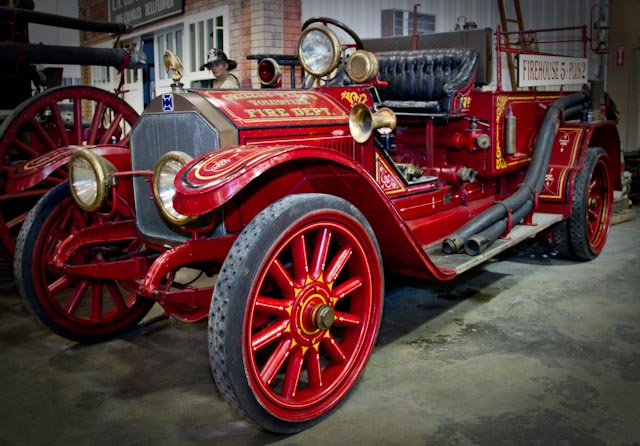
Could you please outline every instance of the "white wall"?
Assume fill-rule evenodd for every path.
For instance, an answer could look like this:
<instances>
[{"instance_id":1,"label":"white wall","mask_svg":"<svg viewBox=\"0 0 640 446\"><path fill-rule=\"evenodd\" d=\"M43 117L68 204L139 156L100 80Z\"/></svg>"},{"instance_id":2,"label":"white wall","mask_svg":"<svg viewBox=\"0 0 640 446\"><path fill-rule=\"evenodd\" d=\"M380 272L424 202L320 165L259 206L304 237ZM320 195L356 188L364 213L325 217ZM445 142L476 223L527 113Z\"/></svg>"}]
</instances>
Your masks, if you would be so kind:
<instances>
[{"instance_id":1,"label":"white wall","mask_svg":"<svg viewBox=\"0 0 640 446\"><path fill-rule=\"evenodd\" d=\"M381 37L381 9L398 9L412 11L414 3L419 3L418 12L436 16L436 32L453 31L459 17L465 16L467 21L476 23L479 28L490 28L494 30L500 23L498 0L329 0L302 0L302 23L311 17L322 16L337 19L350 27L363 39ZM592 7L602 0L520 0L524 29L541 29L589 25ZM582 56L582 45L565 43L564 44L540 45L539 50L571 56ZM504 0L508 18L516 18L513 1ZM569 33L558 33L555 40L580 37L580 31ZM597 58L590 59L590 78L597 78ZM539 34L539 38L549 39L553 34ZM515 22L509 24L511 32L517 30Z\"/></svg>"}]
</instances>

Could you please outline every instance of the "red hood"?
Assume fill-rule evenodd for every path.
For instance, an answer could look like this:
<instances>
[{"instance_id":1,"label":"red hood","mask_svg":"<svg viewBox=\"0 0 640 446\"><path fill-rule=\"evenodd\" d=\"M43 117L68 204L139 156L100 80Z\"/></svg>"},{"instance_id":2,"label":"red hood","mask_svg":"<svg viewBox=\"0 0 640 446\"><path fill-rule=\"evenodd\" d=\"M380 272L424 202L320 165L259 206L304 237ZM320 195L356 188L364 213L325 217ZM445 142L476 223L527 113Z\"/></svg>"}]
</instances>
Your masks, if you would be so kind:
<instances>
[{"instance_id":1,"label":"red hood","mask_svg":"<svg viewBox=\"0 0 640 446\"><path fill-rule=\"evenodd\" d=\"M263 127L272 124L297 126L325 124L344 124L348 119L349 109L336 100L329 96L316 91L282 90L267 89L259 91L222 90L197 90L191 91L204 97L215 107L226 115L238 128L258 126Z\"/></svg>"}]
</instances>

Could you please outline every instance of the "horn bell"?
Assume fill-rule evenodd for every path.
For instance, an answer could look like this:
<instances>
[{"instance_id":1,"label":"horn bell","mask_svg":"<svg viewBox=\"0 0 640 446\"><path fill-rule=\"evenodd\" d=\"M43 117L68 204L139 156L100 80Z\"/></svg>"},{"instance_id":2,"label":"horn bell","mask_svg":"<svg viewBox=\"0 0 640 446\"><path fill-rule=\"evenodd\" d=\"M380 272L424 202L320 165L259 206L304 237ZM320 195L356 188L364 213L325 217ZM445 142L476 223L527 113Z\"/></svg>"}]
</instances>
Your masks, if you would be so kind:
<instances>
[{"instance_id":1,"label":"horn bell","mask_svg":"<svg viewBox=\"0 0 640 446\"><path fill-rule=\"evenodd\" d=\"M351 109L349 117L349 126L351 135L356 142L360 143L364 143L369 140L374 130L381 129L388 129L387 133L393 130L396 125L396 117L392 110L385 107L381 108L376 112L372 112L366 104L362 103L358 103Z\"/></svg>"}]
</instances>

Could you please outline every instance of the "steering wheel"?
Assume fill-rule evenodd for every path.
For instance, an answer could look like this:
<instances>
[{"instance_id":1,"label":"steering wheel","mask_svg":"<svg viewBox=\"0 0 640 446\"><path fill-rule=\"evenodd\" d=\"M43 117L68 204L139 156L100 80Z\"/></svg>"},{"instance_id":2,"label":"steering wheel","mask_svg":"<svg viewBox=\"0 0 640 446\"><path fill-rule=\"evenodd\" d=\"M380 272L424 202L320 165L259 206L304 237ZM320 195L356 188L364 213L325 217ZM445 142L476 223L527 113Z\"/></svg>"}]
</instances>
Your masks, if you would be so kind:
<instances>
[{"instance_id":1,"label":"steering wheel","mask_svg":"<svg viewBox=\"0 0 640 446\"><path fill-rule=\"evenodd\" d=\"M315 23L330 24L342 30L348 34L353 40L355 44L355 48L358 50L363 49L363 44L361 40L357 34L350 28L343 23L337 20L331 18L323 17L312 17L305 21L302 27L302 32L310 25Z\"/></svg>"}]
</instances>

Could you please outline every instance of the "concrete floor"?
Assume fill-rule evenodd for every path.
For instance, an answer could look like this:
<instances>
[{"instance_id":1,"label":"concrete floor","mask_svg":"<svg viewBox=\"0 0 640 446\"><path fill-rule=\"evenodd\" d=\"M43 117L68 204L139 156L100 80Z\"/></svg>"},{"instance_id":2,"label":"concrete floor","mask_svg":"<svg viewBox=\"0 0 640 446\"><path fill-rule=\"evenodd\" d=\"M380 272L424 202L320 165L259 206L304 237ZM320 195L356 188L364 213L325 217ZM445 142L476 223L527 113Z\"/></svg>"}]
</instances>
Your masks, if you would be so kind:
<instances>
[{"instance_id":1,"label":"concrete floor","mask_svg":"<svg viewBox=\"0 0 640 446\"><path fill-rule=\"evenodd\" d=\"M238 418L222 399L211 379L207 357L206 324L186 325L167 320L149 324L111 342L87 346L77 345L49 333L28 316L14 289L9 259L0 260L0 445L255 445L262 444L295 445L640 445L640 218L614 226L605 250L594 262L576 263L555 256L550 250L533 245L518 248L446 285L394 279L386 295L385 314L379 342L357 388L343 406L324 422L302 433L288 437L264 433Z\"/></svg>"}]
</instances>

